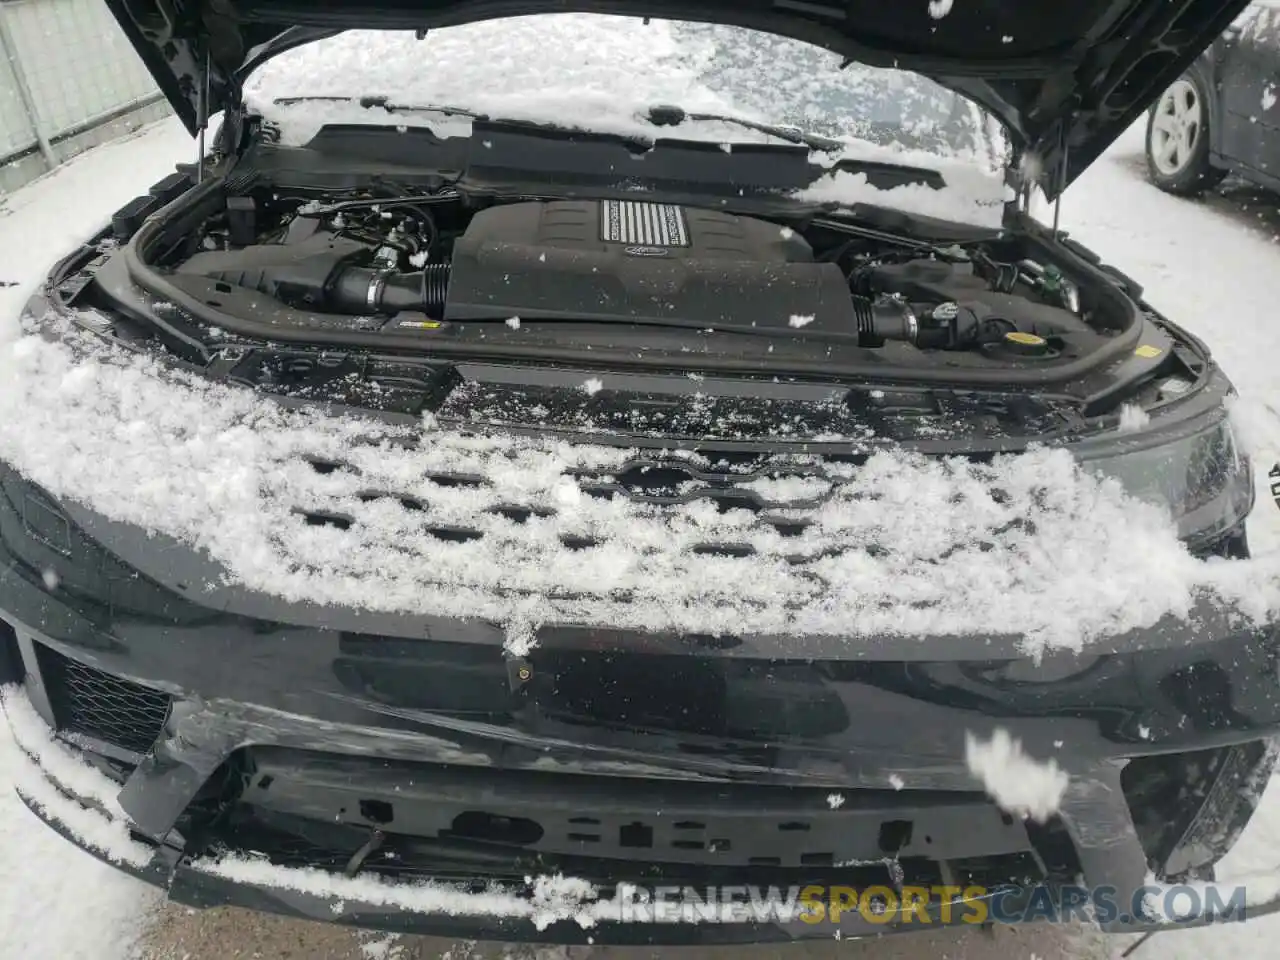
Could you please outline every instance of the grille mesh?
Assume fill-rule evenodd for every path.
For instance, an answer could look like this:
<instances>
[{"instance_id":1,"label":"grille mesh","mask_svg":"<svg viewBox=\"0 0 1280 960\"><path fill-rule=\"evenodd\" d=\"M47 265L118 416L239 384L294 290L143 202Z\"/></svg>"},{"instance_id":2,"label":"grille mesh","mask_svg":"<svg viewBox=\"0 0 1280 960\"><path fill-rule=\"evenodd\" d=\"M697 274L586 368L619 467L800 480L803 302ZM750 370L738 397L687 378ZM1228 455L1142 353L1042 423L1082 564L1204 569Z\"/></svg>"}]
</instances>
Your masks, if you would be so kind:
<instances>
[{"instance_id":1,"label":"grille mesh","mask_svg":"<svg viewBox=\"0 0 1280 960\"><path fill-rule=\"evenodd\" d=\"M170 700L167 695L88 666L41 646L39 650L40 670L59 730L97 738L122 749L141 754L148 752L161 732L170 706Z\"/></svg>"}]
</instances>

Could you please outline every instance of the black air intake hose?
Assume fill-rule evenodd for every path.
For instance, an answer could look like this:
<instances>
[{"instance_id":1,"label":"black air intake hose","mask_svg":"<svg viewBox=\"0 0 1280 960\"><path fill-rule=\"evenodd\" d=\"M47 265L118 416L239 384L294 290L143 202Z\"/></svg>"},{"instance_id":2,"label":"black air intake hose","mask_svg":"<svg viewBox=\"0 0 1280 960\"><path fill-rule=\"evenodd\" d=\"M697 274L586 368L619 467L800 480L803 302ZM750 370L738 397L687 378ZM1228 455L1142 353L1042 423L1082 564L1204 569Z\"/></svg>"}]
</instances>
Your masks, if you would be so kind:
<instances>
[{"instance_id":1,"label":"black air intake hose","mask_svg":"<svg viewBox=\"0 0 1280 960\"><path fill-rule=\"evenodd\" d=\"M917 310L901 297L886 294L874 299L854 294L852 298L860 344L864 346L881 346L887 340L904 341L925 349L957 350L999 340L1007 331L1018 329L1015 323L996 317L984 304L945 302Z\"/></svg>"},{"instance_id":2,"label":"black air intake hose","mask_svg":"<svg viewBox=\"0 0 1280 960\"><path fill-rule=\"evenodd\" d=\"M352 314L413 312L438 313L443 309L447 292L449 273L449 264L432 264L417 272L385 272L363 267L342 267L330 277L324 298L325 307L333 311Z\"/></svg>"},{"instance_id":3,"label":"black air intake hose","mask_svg":"<svg viewBox=\"0 0 1280 960\"><path fill-rule=\"evenodd\" d=\"M888 340L916 342L918 330L918 320L908 303L898 298L885 296L874 299L854 294L852 298L860 344L867 346L877 346Z\"/></svg>"},{"instance_id":4,"label":"black air intake hose","mask_svg":"<svg viewBox=\"0 0 1280 960\"><path fill-rule=\"evenodd\" d=\"M352 263L368 254L366 245L346 238L335 241L321 234L296 244L251 246L240 249L197 253L178 268L180 272L194 274L258 291L297 308L358 315L407 311L439 314L444 306L449 280L448 263L430 264L418 272L385 271Z\"/></svg>"},{"instance_id":5,"label":"black air intake hose","mask_svg":"<svg viewBox=\"0 0 1280 960\"><path fill-rule=\"evenodd\" d=\"M428 310L434 309L443 310L446 300L450 275L450 265L446 263L426 265L423 270L423 281L424 303Z\"/></svg>"}]
</instances>

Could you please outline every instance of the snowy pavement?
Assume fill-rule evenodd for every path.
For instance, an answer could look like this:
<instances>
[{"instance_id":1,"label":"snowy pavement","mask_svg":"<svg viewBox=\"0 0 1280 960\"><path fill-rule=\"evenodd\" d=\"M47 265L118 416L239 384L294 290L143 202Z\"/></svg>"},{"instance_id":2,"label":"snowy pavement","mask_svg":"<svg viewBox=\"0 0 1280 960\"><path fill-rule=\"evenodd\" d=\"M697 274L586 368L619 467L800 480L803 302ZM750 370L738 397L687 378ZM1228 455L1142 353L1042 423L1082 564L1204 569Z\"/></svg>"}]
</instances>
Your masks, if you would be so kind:
<instances>
[{"instance_id":1,"label":"snowy pavement","mask_svg":"<svg viewBox=\"0 0 1280 960\"><path fill-rule=\"evenodd\" d=\"M126 956L148 913L161 902L156 892L73 850L26 811L10 788L0 791L0 874L5 877L0 903L0 956L6 958L54 957L69 960L98 960ZM13 195L0 200L0 338L10 336L21 304L52 262L90 234L140 190L171 171L175 163L193 159L194 147L181 125L172 120L150 127L142 134L93 151ZM0 780L15 766L14 747L6 730L0 737Z\"/></svg>"},{"instance_id":2,"label":"snowy pavement","mask_svg":"<svg viewBox=\"0 0 1280 960\"><path fill-rule=\"evenodd\" d=\"M1246 202L1231 202L1231 194L1194 201L1167 196L1148 184L1142 163L1143 129L1135 126L1064 195L1061 224L1082 242L1145 286L1145 298L1162 313L1204 339L1244 397L1280 408L1280 322L1275 310L1280 247L1273 213L1279 204L1248 189L1236 191ZM1243 925L1162 933L1134 954L1134 960L1248 960L1275 956L1280 919L1272 917ZM1280 873L1280 779L1274 778L1257 814L1219 874ZM1278 455L1271 441L1264 446L1267 456L1255 464L1260 496L1248 529L1255 555L1280 550L1280 512L1268 495L1264 475Z\"/></svg>"},{"instance_id":3,"label":"snowy pavement","mask_svg":"<svg viewBox=\"0 0 1280 960\"><path fill-rule=\"evenodd\" d=\"M1062 223L1081 241L1147 286L1147 298L1162 312L1206 339L1245 397L1280 409L1280 378L1274 358L1280 354L1280 320L1272 316L1278 259L1274 206L1248 190L1200 202L1169 198L1146 183L1140 165L1141 131L1133 130L1066 194ZM123 958L142 950L137 938L157 921L160 897L81 854L34 821L8 789L0 789L0 874L7 878L0 899L0 957ZM17 194L0 199L0 317L14 317L31 287L55 258L106 219L112 211L191 154L192 144L176 122L166 121L133 138L94 151ZM275 956L395 956L423 956L434 941L395 944L379 938L337 940L306 925L242 923L227 915L193 916L169 908L145 944L149 957ZM1003 931L989 944L935 933L918 942L901 938L881 943L804 948L792 956L853 955L866 958L961 957L1101 958L1125 944L1088 937L1065 942L1062 931ZM1263 920L1243 926L1163 933L1141 948L1133 960L1250 959L1274 955L1268 939L1280 936L1280 920ZM1276 785L1232 858L1231 874L1280 871L1280 786ZM1280 551L1280 514L1262 489L1250 533L1256 552ZM0 734L0 787L14 760L12 742ZM592 956L648 956L650 951L593 952ZM451 951L456 960L473 955L473 947L460 944ZM787 956L787 952L772 948L755 956ZM11 324L3 322L0 337L10 336ZM155 936L158 931L173 931L170 941Z\"/></svg>"}]
</instances>

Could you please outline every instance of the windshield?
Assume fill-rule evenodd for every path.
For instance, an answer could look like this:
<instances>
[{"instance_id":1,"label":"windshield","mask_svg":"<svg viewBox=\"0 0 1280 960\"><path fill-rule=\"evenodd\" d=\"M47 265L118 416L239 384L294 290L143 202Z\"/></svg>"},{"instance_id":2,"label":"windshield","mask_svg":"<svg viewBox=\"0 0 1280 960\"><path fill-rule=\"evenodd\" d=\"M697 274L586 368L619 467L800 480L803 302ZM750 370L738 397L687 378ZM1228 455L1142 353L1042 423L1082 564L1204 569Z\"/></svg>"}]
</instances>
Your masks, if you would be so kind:
<instances>
[{"instance_id":1,"label":"windshield","mask_svg":"<svg viewBox=\"0 0 1280 960\"><path fill-rule=\"evenodd\" d=\"M843 63L837 55L805 43L739 27L585 14L541 14L442 28L419 40L413 33L353 31L279 55L259 68L246 85L250 104L280 125L285 142L306 142L324 122L390 122L381 110L373 117L356 105L318 102L278 104L280 98L385 96L395 104L456 106L498 118L542 121L560 126L653 139L659 136L714 140L722 143L769 141L768 133L702 116L740 117L760 123L788 125L848 143L851 152L872 159L937 167L928 160L959 160L995 173L1006 151L996 123L972 102L915 73ZM655 127L648 119L648 107L677 104L689 118L675 127ZM393 124L441 126L440 116L396 114Z\"/></svg>"}]
</instances>

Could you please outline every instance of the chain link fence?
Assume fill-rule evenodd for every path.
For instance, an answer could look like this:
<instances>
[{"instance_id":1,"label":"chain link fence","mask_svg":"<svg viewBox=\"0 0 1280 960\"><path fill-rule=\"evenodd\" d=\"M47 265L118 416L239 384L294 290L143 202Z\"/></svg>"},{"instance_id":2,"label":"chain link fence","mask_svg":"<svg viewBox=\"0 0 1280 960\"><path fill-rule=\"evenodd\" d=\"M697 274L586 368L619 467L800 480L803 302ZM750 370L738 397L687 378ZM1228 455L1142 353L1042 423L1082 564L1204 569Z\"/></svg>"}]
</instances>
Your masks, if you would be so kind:
<instances>
[{"instance_id":1,"label":"chain link fence","mask_svg":"<svg viewBox=\"0 0 1280 960\"><path fill-rule=\"evenodd\" d=\"M102 0L0 0L0 193L14 189L78 153L168 114L168 106Z\"/></svg>"}]
</instances>

